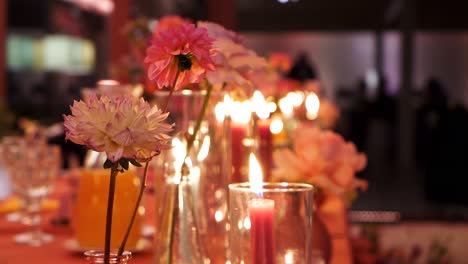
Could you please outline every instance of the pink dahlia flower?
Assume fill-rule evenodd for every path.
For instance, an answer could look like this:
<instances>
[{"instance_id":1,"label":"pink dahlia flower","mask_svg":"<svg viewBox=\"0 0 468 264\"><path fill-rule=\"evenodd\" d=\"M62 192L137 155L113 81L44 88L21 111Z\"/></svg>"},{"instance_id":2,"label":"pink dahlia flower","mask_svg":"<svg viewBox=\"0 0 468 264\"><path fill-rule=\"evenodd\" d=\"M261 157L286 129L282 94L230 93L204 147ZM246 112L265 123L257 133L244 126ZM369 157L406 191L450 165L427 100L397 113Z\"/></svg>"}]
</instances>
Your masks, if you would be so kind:
<instances>
[{"instance_id":1,"label":"pink dahlia flower","mask_svg":"<svg viewBox=\"0 0 468 264\"><path fill-rule=\"evenodd\" d=\"M276 165L277 166L273 172L273 179L277 181L286 181L307 182L317 186L327 193L342 193L351 191L357 188L365 189L367 186L367 182L356 178L355 174L365 168L367 161L365 154L358 152L354 144L350 142L346 142L343 137L330 130L323 130L314 126L303 126L298 127L291 138L293 139L293 150L285 149L275 152L273 157Z\"/></svg>"},{"instance_id":2,"label":"pink dahlia flower","mask_svg":"<svg viewBox=\"0 0 468 264\"><path fill-rule=\"evenodd\" d=\"M90 96L86 101L75 101L71 107L71 115L64 115L64 124L66 135L66 139L85 146L93 150L100 152L106 152L108 160L115 162L122 158L134 159L140 162L144 162L148 161L162 150L170 148L170 141L171 137L167 134L172 130L172 125L165 123L168 113L163 113L155 106L151 107L143 98L138 99L132 96L119 96L110 98L106 96Z\"/></svg>"},{"instance_id":3,"label":"pink dahlia flower","mask_svg":"<svg viewBox=\"0 0 468 264\"><path fill-rule=\"evenodd\" d=\"M206 28L210 37L217 39L221 39L222 38L230 40L236 43L241 44L243 41L243 37L236 33L236 32L229 30L218 24L211 22L205 21L201 21L197 23L198 28L199 27Z\"/></svg>"},{"instance_id":4,"label":"pink dahlia flower","mask_svg":"<svg viewBox=\"0 0 468 264\"><path fill-rule=\"evenodd\" d=\"M249 74L249 79L258 90L260 90L265 97L273 96L277 96L277 83L281 80L281 75L276 71L269 68L265 68L263 69L259 69L254 71Z\"/></svg>"},{"instance_id":5,"label":"pink dahlia flower","mask_svg":"<svg viewBox=\"0 0 468 264\"><path fill-rule=\"evenodd\" d=\"M156 24L154 28L153 33L155 35L159 35L161 31L173 29L173 28L178 27L185 24L191 24L190 20L182 18L182 17L175 15L168 15L160 18L158 22Z\"/></svg>"},{"instance_id":6,"label":"pink dahlia flower","mask_svg":"<svg viewBox=\"0 0 468 264\"><path fill-rule=\"evenodd\" d=\"M178 80L172 89L179 90L189 84L200 82L205 76L206 72L215 70L214 64L212 59L213 51L212 47L213 39L208 36L206 29L202 28L196 28L194 24L183 24L179 26L171 28L167 30L163 30L158 34L153 36L152 42L151 46L147 49L147 54L144 62L148 67L148 78L156 83L158 88L171 87L176 79Z\"/></svg>"},{"instance_id":7,"label":"pink dahlia flower","mask_svg":"<svg viewBox=\"0 0 468 264\"><path fill-rule=\"evenodd\" d=\"M254 86L251 80L251 74L254 70L265 68L267 64L266 60L262 57L258 56L254 51L247 48L242 44L242 38L235 33L226 29L218 24L206 22L199 22L197 26L207 28L209 36L215 39L213 46L217 52L216 56L214 56L215 71L207 73L207 79L218 91L221 87L226 86L227 90L240 89L244 89L243 93L250 94L253 90Z\"/></svg>"}]
</instances>

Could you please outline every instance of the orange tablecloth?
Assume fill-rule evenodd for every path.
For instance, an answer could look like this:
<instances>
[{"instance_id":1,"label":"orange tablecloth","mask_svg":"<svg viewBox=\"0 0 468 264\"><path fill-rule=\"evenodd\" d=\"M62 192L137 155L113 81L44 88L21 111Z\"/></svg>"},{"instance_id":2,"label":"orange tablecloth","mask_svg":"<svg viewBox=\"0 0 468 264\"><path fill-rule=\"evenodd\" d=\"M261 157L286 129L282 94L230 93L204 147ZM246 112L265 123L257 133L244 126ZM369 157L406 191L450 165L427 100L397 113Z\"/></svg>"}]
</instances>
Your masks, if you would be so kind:
<instances>
[{"instance_id":1,"label":"orange tablecloth","mask_svg":"<svg viewBox=\"0 0 468 264\"><path fill-rule=\"evenodd\" d=\"M44 231L54 235L54 241L48 244L38 247L33 247L26 245L18 244L13 241L13 235L26 231L27 227L20 224L7 222L4 215L0 215L0 264L24 264L29 263L66 264L82 263L86 263L84 257L78 253L71 252L65 248L64 244L66 240L73 238L71 227L55 226L48 224L44 226ZM152 250L150 247L148 250L134 255L131 264L147 263L152 263Z\"/></svg>"},{"instance_id":2,"label":"orange tablecloth","mask_svg":"<svg viewBox=\"0 0 468 264\"><path fill-rule=\"evenodd\" d=\"M13 235L23 232L28 231L28 227L22 224L9 222L6 219L6 214L12 209L5 205L5 200L0 202L0 208L9 210L0 210L0 264L21 264L32 263L63 264L86 263L85 259L81 253L72 252L65 247L65 242L73 238L73 229L69 226L60 226L52 225L50 220L53 216L57 216L56 205L52 207L53 203L41 214L43 217L43 230L48 233L54 235L54 241L39 247L33 247L26 245L13 242ZM141 252L134 254L131 262L132 264L147 263L152 263L153 250L151 245L147 251ZM67 183L66 179L57 181L54 192L51 196L51 201L70 191L70 187ZM153 210L147 210L147 220L151 222ZM152 197L145 196L145 202L151 201Z\"/></svg>"},{"instance_id":3,"label":"orange tablecloth","mask_svg":"<svg viewBox=\"0 0 468 264\"><path fill-rule=\"evenodd\" d=\"M43 220L44 224L43 230L50 234L54 235L54 241L40 247L33 247L26 245L18 244L13 241L13 235L27 231L28 227L18 223L13 223L6 221L5 215L6 211L0 210L0 264L20 264L33 263L62 264L86 263L82 254L72 252L65 248L65 242L70 239L73 239L73 231L71 227L67 226L54 226L50 224L50 216L56 215L57 211L49 211L48 215L46 214ZM352 257L349 241L341 232L346 232L344 224L339 221L345 219L344 215L337 217L330 216L324 219L329 229L339 233L331 234L332 244L332 253L331 264L341 264L352 263ZM153 248L152 246L147 251L136 253L133 257L131 264L148 263L153 263ZM153 201L154 197L150 195L146 195L144 200L146 205L146 220L148 224L153 224L154 212ZM56 191L66 192L67 188L62 184L56 187ZM53 195L58 197L60 193Z\"/></svg>"}]
</instances>

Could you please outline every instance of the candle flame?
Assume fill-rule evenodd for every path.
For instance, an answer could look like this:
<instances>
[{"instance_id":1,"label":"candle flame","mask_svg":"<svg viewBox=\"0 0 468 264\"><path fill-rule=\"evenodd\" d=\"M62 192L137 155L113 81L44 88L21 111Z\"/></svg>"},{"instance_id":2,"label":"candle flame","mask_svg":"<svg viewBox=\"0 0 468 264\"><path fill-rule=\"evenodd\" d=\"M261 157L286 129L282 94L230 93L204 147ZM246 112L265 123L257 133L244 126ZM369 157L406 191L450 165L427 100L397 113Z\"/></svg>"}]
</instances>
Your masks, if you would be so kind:
<instances>
[{"instance_id":1,"label":"candle flame","mask_svg":"<svg viewBox=\"0 0 468 264\"><path fill-rule=\"evenodd\" d=\"M260 164L257 159L253 153L250 153L249 160L249 174L250 188L256 193L260 196L262 196L263 182L263 177L262 170Z\"/></svg>"},{"instance_id":2,"label":"candle flame","mask_svg":"<svg viewBox=\"0 0 468 264\"><path fill-rule=\"evenodd\" d=\"M223 121L227 113L226 114L225 105L223 102L219 102L215 107L214 112L215 110L215 115L216 119L219 123Z\"/></svg>"},{"instance_id":3,"label":"candle flame","mask_svg":"<svg viewBox=\"0 0 468 264\"><path fill-rule=\"evenodd\" d=\"M103 80L99 80L97 83L98 86L104 86L115 85L119 85L119 82L115 80L109 79L105 79Z\"/></svg>"},{"instance_id":4,"label":"candle flame","mask_svg":"<svg viewBox=\"0 0 468 264\"><path fill-rule=\"evenodd\" d=\"M255 91L252 97L252 102L254 110L259 118L261 119L265 119L269 118L270 113L269 109L268 104L263 95L259 90Z\"/></svg>"},{"instance_id":5,"label":"candle flame","mask_svg":"<svg viewBox=\"0 0 468 264\"><path fill-rule=\"evenodd\" d=\"M267 107L268 107L268 111L271 113L272 113L276 112L277 108L277 106L275 102L268 102Z\"/></svg>"},{"instance_id":6,"label":"candle flame","mask_svg":"<svg viewBox=\"0 0 468 264\"><path fill-rule=\"evenodd\" d=\"M291 98L285 97L279 100L279 107L284 116L289 117L291 117L293 114L294 110L294 106L290 99Z\"/></svg>"},{"instance_id":7,"label":"candle flame","mask_svg":"<svg viewBox=\"0 0 468 264\"><path fill-rule=\"evenodd\" d=\"M251 105L249 101L240 102L236 101L234 101L231 105L229 112L231 116L233 122L239 123L242 124L248 124L251 118L251 113L252 113L251 109Z\"/></svg>"},{"instance_id":8,"label":"candle flame","mask_svg":"<svg viewBox=\"0 0 468 264\"><path fill-rule=\"evenodd\" d=\"M284 126L283 122L280 118L274 117L276 118L273 118L270 125L270 129L271 133L276 134L280 134L283 130Z\"/></svg>"},{"instance_id":9,"label":"candle flame","mask_svg":"<svg viewBox=\"0 0 468 264\"><path fill-rule=\"evenodd\" d=\"M233 100L231 98L227 93L225 96L224 94L224 98L223 102L219 102L215 107L215 115L218 122L220 122L224 121L225 117L229 116L230 114L230 109L232 108L232 104Z\"/></svg>"},{"instance_id":10,"label":"candle flame","mask_svg":"<svg viewBox=\"0 0 468 264\"><path fill-rule=\"evenodd\" d=\"M289 92L286 97L290 100L291 104L295 107L297 107L301 106L304 100L304 93L300 91L295 91L297 92Z\"/></svg>"},{"instance_id":11,"label":"candle flame","mask_svg":"<svg viewBox=\"0 0 468 264\"><path fill-rule=\"evenodd\" d=\"M311 120L313 120L317 118L318 113L320 106L320 102L318 96L314 93L313 92L307 96L305 104L307 112L307 118Z\"/></svg>"},{"instance_id":12,"label":"candle flame","mask_svg":"<svg viewBox=\"0 0 468 264\"><path fill-rule=\"evenodd\" d=\"M290 264L294 263L294 253L290 250L288 250L285 255L284 258L285 258L284 261L285 264Z\"/></svg>"}]
</instances>

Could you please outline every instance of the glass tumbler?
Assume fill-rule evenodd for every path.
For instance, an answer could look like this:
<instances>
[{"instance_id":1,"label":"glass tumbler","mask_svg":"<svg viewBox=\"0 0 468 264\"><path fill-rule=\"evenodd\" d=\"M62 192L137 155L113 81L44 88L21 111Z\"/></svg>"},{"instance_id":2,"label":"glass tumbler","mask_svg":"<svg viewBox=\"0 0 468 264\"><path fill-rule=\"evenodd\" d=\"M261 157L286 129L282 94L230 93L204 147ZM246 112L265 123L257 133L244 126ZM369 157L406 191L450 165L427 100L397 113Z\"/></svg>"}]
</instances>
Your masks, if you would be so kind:
<instances>
[{"instance_id":1,"label":"glass tumbler","mask_svg":"<svg viewBox=\"0 0 468 264\"><path fill-rule=\"evenodd\" d=\"M308 264L312 263L312 223L313 201L313 188L310 184L290 183L264 183L261 190L253 190L249 183L236 183L229 185L229 248L228 257L232 264Z\"/></svg>"}]
</instances>

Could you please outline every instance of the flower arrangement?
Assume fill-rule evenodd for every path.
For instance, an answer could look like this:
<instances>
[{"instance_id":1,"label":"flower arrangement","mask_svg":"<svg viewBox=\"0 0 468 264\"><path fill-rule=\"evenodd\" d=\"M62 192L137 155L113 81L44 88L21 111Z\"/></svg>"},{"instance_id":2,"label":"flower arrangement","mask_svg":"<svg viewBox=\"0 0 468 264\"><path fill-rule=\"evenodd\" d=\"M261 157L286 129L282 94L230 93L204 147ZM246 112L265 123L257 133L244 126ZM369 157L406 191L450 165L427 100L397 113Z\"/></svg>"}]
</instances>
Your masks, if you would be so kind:
<instances>
[{"instance_id":1,"label":"flower arrangement","mask_svg":"<svg viewBox=\"0 0 468 264\"><path fill-rule=\"evenodd\" d=\"M71 115L64 115L64 123L67 139L87 147L98 152L105 152L108 158L103 167L110 169L109 195L107 209L104 257L104 262L109 264L113 203L116 178L119 173L129 169L129 163L140 167L142 162L146 162L143 178L137 202L124 238L119 248L118 255L122 255L143 193L149 161L163 150L170 148L171 137L167 134L172 130L172 126L164 122L169 114L166 110L168 102L162 110L155 105L151 107L143 98L136 98L131 95L109 96L104 94L99 96L93 94L82 101L75 101L71 108ZM145 62L148 66L148 77L160 87L168 87L171 91L182 88L184 85L200 81L204 76L207 70L214 70L210 55L212 51L211 45L212 39L208 37L206 30L185 22L178 26L170 27L153 35L152 45L148 48Z\"/></svg>"},{"instance_id":2,"label":"flower arrangement","mask_svg":"<svg viewBox=\"0 0 468 264\"><path fill-rule=\"evenodd\" d=\"M233 97L245 99L249 98L253 93L255 86L250 75L257 70L262 69L268 65L264 58L257 55L253 50L246 48L243 44L243 40L242 36L219 25L211 22L198 22L198 27L205 28L208 32L209 36L214 39L213 47L217 51L213 58L215 66L215 71L208 72L206 78L209 83L213 86L215 90L221 90L230 92Z\"/></svg>"},{"instance_id":3,"label":"flower arrangement","mask_svg":"<svg viewBox=\"0 0 468 264\"><path fill-rule=\"evenodd\" d=\"M122 33L126 40L130 51L123 56L113 66L112 64L111 74L114 78L124 83L139 84L143 84L146 92L150 94L159 88L152 82L148 79L147 72L147 68L144 62L146 55L147 48L151 43L153 35L159 35L159 32L178 26L184 23L190 23L190 21L177 16L168 15L162 18L157 22L153 29L150 28L150 22L148 18L144 17L139 17L133 20L130 20L123 28Z\"/></svg>"},{"instance_id":4,"label":"flower arrangement","mask_svg":"<svg viewBox=\"0 0 468 264\"><path fill-rule=\"evenodd\" d=\"M310 183L316 186L325 194L342 194L356 190L358 188L363 189L367 189L367 182L356 178L355 174L365 168L367 161L365 154L358 152L354 144L350 142L346 142L343 137L330 130L323 130L316 126L299 125L292 135L293 144L293 149L282 149L273 153L273 158L277 167L273 170L272 179L276 181L282 181L305 182Z\"/></svg>"},{"instance_id":5,"label":"flower arrangement","mask_svg":"<svg viewBox=\"0 0 468 264\"><path fill-rule=\"evenodd\" d=\"M264 96L269 97L280 98L286 96L288 92L294 91L300 89L300 82L295 80L289 79L284 77L291 66L291 59L287 54L279 52L275 52L269 55L266 67L257 70L251 74L251 78L255 86L261 91Z\"/></svg>"},{"instance_id":6,"label":"flower arrangement","mask_svg":"<svg viewBox=\"0 0 468 264\"><path fill-rule=\"evenodd\" d=\"M186 87L190 84L197 83L205 79L207 72L215 70L213 59L217 52L212 46L215 40L208 36L208 32L205 28L199 27L186 20L176 16L161 18L161 22L155 27L152 42L146 53L146 56L144 61L148 69L148 79L154 82L159 89L169 89L170 91L168 100L164 108L166 110L172 93L176 90L180 90ZM188 139L187 146L187 156L194 142L202 121L212 89L211 85L207 84L207 90L202 109L192 134Z\"/></svg>"},{"instance_id":7,"label":"flower arrangement","mask_svg":"<svg viewBox=\"0 0 468 264\"><path fill-rule=\"evenodd\" d=\"M158 89L170 90L169 96L163 107L151 106L142 98L137 98L129 94L109 96L105 94L98 95L92 94L81 101L75 101L71 107L71 115L64 115L64 123L67 139L98 152L105 152L108 158L103 167L110 170L109 196L107 208L104 262L109 264L113 201L116 178L118 174L128 169L130 164L137 166L146 163L137 202L125 236L119 248L118 255L121 256L141 199L145 185L148 162L162 151L170 148L171 137L167 134L174 128L165 122L169 114L166 112L172 93L197 84L206 91L203 106L193 130L187 138L187 156L193 144L206 110L211 91L215 89L247 94L246 88L253 88L248 75L252 70L266 65L266 61L242 45L242 38L235 33L213 23L207 22L200 22L196 25L187 20L177 16L162 17L151 33L151 43L146 50L143 61L143 67L146 71L146 78ZM142 20L127 29L128 32L139 29L144 32L143 37L134 43L133 56L141 63L144 38L150 34L143 28L146 21Z\"/></svg>"},{"instance_id":8,"label":"flower arrangement","mask_svg":"<svg viewBox=\"0 0 468 264\"><path fill-rule=\"evenodd\" d=\"M147 50L145 64L148 70L148 79L153 81L158 89L169 90L169 100L174 91L194 88L205 91L202 106L194 126L189 135L186 134L185 156L182 160L179 176L179 182L190 175L188 171L190 166L186 162L193 146L209 103L212 91L227 91L234 97L242 97L247 98L253 91L253 86L248 74L254 69L262 67L267 63L253 51L242 46L242 37L214 23L208 22L199 22L195 25L184 19L173 16L169 18L165 17L156 25L151 45ZM167 238L162 242L168 250L167 263L171 263L172 247L174 232L175 219L171 217L168 221L167 227ZM173 199L165 209L170 212L174 210L173 206L177 197L178 187L175 191L175 194L168 199Z\"/></svg>"},{"instance_id":9,"label":"flower arrangement","mask_svg":"<svg viewBox=\"0 0 468 264\"><path fill-rule=\"evenodd\" d=\"M206 91L202 108L192 132L187 141L187 156L194 142L209 102L212 91L227 91L235 98L248 98L253 94L254 84L250 78L253 71L266 67L266 60L242 44L243 38L238 34L212 22L201 21L194 25L189 20L176 16L166 16L161 19L154 29L152 42L147 51L144 62L148 70L148 79L154 82L158 89L169 89L169 99L174 91L184 89L191 89L190 84L198 84L197 88Z\"/></svg>"},{"instance_id":10,"label":"flower arrangement","mask_svg":"<svg viewBox=\"0 0 468 264\"><path fill-rule=\"evenodd\" d=\"M135 209L123 240L119 249L118 256L122 255L129 234L143 193L148 165L149 161L163 150L170 148L168 132L172 131L172 126L164 122L169 113L164 113L156 106L150 106L144 99L131 96L122 96L108 97L104 95L98 97L94 95L83 101L75 101L71 107L71 115L64 115L64 124L66 135L66 139L85 146L90 149L99 152L106 152L107 159L103 166L110 170L110 183L107 209L104 257L104 262L109 263L112 220L113 206L116 178L118 174L129 169L129 164L140 167L142 162L146 162L143 180Z\"/></svg>"},{"instance_id":11,"label":"flower arrangement","mask_svg":"<svg viewBox=\"0 0 468 264\"><path fill-rule=\"evenodd\" d=\"M199 83L205 76L207 71L214 71L214 66L212 56L213 51L211 47L214 40L209 37L206 29L197 27L193 24L184 22L178 26L173 26L167 30L157 30L158 33L153 35L152 45L147 49L145 61L148 67L148 78L152 81L156 83L159 88L170 87L171 91L179 90L192 83Z\"/></svg>"}]
</instances>

